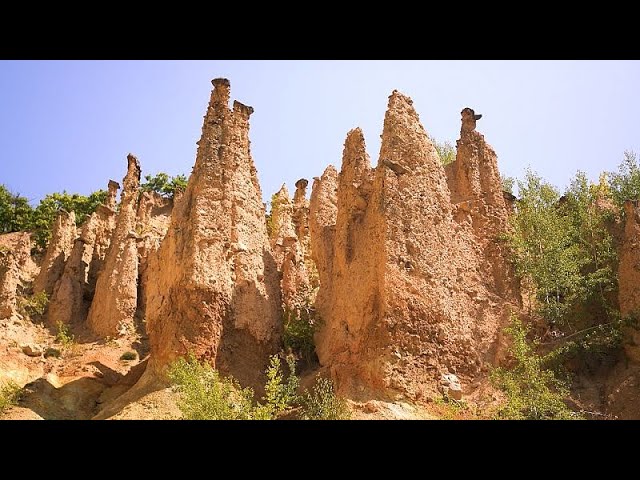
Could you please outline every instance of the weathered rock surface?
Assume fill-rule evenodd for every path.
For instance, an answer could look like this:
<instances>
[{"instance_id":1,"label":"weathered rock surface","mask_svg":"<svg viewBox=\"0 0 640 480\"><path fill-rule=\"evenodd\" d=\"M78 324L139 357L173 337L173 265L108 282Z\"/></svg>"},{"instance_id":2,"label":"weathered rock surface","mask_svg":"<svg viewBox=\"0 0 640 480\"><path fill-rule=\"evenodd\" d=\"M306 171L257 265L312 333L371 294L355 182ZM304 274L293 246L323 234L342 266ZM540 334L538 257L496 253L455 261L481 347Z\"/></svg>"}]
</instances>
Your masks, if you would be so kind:
<instances>
[{"instance_id":1,"label":"weathered rock surface","mask_svg":"<svg viewBox=\"0 0 640 480\"><path fill-rule=\"evenodd\" d=\"M14 232L0 235L0 319L11 317L18 310L17 297L34 278L38 272L38 268L31 256L32 240L30 234L25 232Z\"/></svg>"},{"instance_id":2,"label":"weathered rock surface","mask_svg":"<svg viewBox=\"0 0 640 480\"><path fill-rule=\"evenodd\" d=\"M335 229L337 214L337 203L338 171L330 164L320 178L314 178L309 206L309 228L310 234L311 256L315 264L318 274L318 280L321 286L317 294L315 304L322 319L326 316L331 307L331 292L333 285L332 281Z\"/></svg>"},{"instance_id":3,"label":"weathered rock surface","mask_svg":"<svg viewBox=\"0 0 640 480\"><path fill-rule=\"evenodd\" d=\"M80 235L76 240L61 277L55 287L48 306L47 320L49 325L55 326L59 323L82 323L86 320L94 293L98 273L102 266L115 224L115 199L119 184L110 180L108 188L109 194L104 205L99 206L97 210L88 218L82 226Z\"/></svg>"},{"instance_id":4,"label":"weathered rock surface","mask_svg":"<svg viewBox=\"0 0 640 480\"><path fill-rule=\"evenodd\" d=\"M466 108L462 111L461 137L457 142L457 159L446 167L447 179L450 190L454 219L459 223L468 223L472 228L477 244L484 253L483 258L484 264L482 269L490 275L484 279L489 283L487 287L498 294L510 298L516 298L520 295L518 282L515 278L514 273L507 260L508 256L504 242L499 242L499 235L509 229L508 218L512 207L505 197L499 172L496 153L480 133L475 130L476 120L472 109Z\"/></svg>"},{"instance_id":5,"label":"weathered rock surface","mask_svg":"<svg viewBox=\"0 0 640 480\"><path fill-rule=\"evenodd\" d=\"M635 314L640 318L640 200L630 201L625 202L625 214L626 220L623 241L620 251L618 275L619 283L619 297L620 313L624 316ZM640 364L640 331L636 328L630 327L626 329L625 351L629 360Z\"/></svg>"},{"instance_id":6,"label":"weathered rock surface","mask_svg":"<svg viewBox=\"0 0 640 480\"><path fill-rule=\"evenodd\" d=\"M137 216L137 224L136 231L139 232L138 241L139 278L138 283L138 309L137 314L141 318L146 318L146 309L147 287L150 281L155 280L149 277L148 272L149 257L157 251L169 227L171 215L175 199L166 198L155 192L143 192L140 198Z\"/></svg>"},{"instance_id":7,"label":"weathered rock surface","mask_svg":"<svg viewBox=\"0 0 640 480\"><path fill-rule=\"evenodd\" d=\"M61 210L58 215L53 226L51 239L49 241L44 258L41 264L41 270L34 283L33 288L34 293L38 293L44 291L49 296L51 296L56 283L62 276L66 262L71 253L74 242L77 236L77 231L74 212L68 212Z\"/></svg>"},{"instance_id":8,"label":"weathered rock surface","mask_svg":"<svg viewBox=\"0 0 640 480\"><path fill-rule=\"evenodd\" d=\"M361 130L350 131L345 144L342 170L338 178L336 194L330 168L314 186L311 199L310 214L312 253L317 262L321 284L316 303L324 324L316 336L317 351L321 364L329 368L341 391L354 395L398 394L416 399L436 390L440 375L451 372L461 376L471 377L481 374L487 363L494 361L497 353L499 332L507 319L510 304L517 308L518 300L494 285L494 277L508 276L508 272L493 272L493 266L485 257L472 225L454 221L451 197L445 173L435 149L419 121L411 100L396 91L391 95L385 119L379 162L375 169L370 168ZM494 196L504 202L501 187ZM487 181L486 188L493 188L493 184Z\"/></svg>"},{"instance_id":9,"label":"weathered rock surface","mask_svg":"<svg viewBox=\"0 0 640 480\"><path fill-rule=\"evenodd\" d=\"M15 254L11 251L7 250L0 250L0 319L9 318L17 311L17 290L19 282L19 270Z\"/></svg>"},{"instance_id":10,"label":"weathered rock surface","mask_svg":"<svg viewBox=\"0 0 640 480\"><path fill-rule=\"evenodd\" d=\"M140 181L140 166L136 157L130 154L126 157L128 161L127 173L123 181L123 190L115 229L104 262L102 271L98 278L94 296L87 319L88 326L97 334L101 336L114 336L124 333L132 325L137 306L138 270L137 235L135 231Z\"/></svg>"},{"instance_id":11,"label":"weathered rock surface","mask_svg":"<svg viewBox=\"0 0 640 480\"><path fill-rule=\"evenodd\" d=\"M280 300L277 269L270 252L260 188L249 146L249 117L253 109L235 101L232 110L228 107L230 86L227 79L216 79L205 118L194 168L183 196L174 208L169 229L157 253L150 256L148 270L154 281L149 283L146 309L151 355L148 372L159 371L176 357L192 353L198 358L207 360L224 373L231 373L244 385L258 385L269 355L279 350L281 333Z\"/></svg>"},{"instance_id":12,"label":"weathered rock surface","mask_svg":"<svg viewBox=\"0 0 640 480\"><path fill-rule=\"evenodd\" d=\"M307 244L306 248L308 251L308 219L305 219L305 208L304 187L299 180L295 203L290 200L285 184L272 198L271 223L272 228L270 242L273 256L281 276L282 301L285 312L296 312L304 305L309 304L311 292L307 270L307 264L305 254L305 246L299 239L298 230ZM306 233L304 223L307 222ZM296 219L294 223L294 214Z\"/></svg>"}]
</instances>

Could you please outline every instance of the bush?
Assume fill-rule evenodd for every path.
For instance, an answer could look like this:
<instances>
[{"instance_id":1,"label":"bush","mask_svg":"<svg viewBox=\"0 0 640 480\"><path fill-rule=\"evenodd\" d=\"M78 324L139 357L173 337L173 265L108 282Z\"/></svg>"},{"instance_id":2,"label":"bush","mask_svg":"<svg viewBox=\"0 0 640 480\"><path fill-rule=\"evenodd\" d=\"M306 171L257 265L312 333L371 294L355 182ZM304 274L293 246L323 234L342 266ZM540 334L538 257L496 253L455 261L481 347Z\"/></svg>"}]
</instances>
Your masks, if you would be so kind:
<instances>
[{"instance_id":1,"label":"bush","mask_svg":"<svg viewBox=\"0 0 640 480\"><path fill-rule=\"evenodd\" d=\"M574 419L579 417L567 407L563 400L568 394L566 387L557 379L552 371L543 368L543 360L532 349L526 338L528 329L514 316L511 325L504 330L512 337L513 342L509 350L514 362L512 368L496 368L491 373L491 382L506 394L506 404L499 409L497 418L508 419L533 419L537 420L558 419Z\"/></svg>"},{"instance_id":2,"label":"bush","mask_svg":"<svg viewBox=\"0 0 640 480\"><path fill-rule=\"evenodd\" d=\"M314 335L319 322L315 318L315 310L312 306L300 307L296 312L285 308L284 317L284 326L283 341L286 350L293 353L299 358L304 359L308 362L311 360L315 352Z\"/></svg>"},{"instance_id":3,"label":"bush","mask_svg":"<svg viewBox=\"0 0 640 480\"><path fill-rule=\"evenodd\" d=\"M187 359L183 358L179 359L171 365L168 374L170 379L179 395L178 406L182 413L184 418L190 420L245 420L254 418L255 411L252 403L253 393L251 388L242 389L233 378L224 378L207 363L201 364L191 354Z\"/></svg>"},{"instance_id":4,"label":"bush","mask_svg":"<svg viewBox=\"0 0 640 480\"><path fill-rule=\"evenodd\" d=\"M71 348L74 344L75 339L74 336L71 332L69 326L61 321L57 322L57 328L56 341L61 344L63 350Z\"/></svg>"},{"instance_id":5,"label":"bush","mask_svg":"<svg viewBox=\"0 0 640 480\"><path fill-rule=\"evenodd\" d=\"M166 197L173 198L176 192L182 192L186 189L187 183L187 179L185 175L179 175L171 177L162 171L154 176L150 175L146 175L145 178L146 182L141 185L141 191L153 191Z\"/></svg>"},{"instance_id":6,"label":"bush","mask_svg":"<svg viewBox=\"0 0 640 480\"><path fill-rule=\"evenodd\" d=\"M287 361L289 369L289 375L286 382L284 380L284 375L281 369L281 362L278 355L274 355L270 357L270 364L266 371L267 381L265 385L265 397L263 398L264 404L262 407L269 418L275 418L280 414L295 405L298 401L297 391L299 386L299 380L295 373L295 358L291 355L287 356Z\"/></svg>"},{"instance_id":7,"label":"bush","mask_svg":"<svg viewBox=\"0 0 640 480\"><path fill-rule=\"evenodd\" d=\"M335 394L333 383L329 379L321 378L316 381L315 386L311 392L307 391L303 396L301 401L302 405L302 419L307 420L346 420L350 418L350 412L346 402Z\"/></svg>"},{"instance_id":8,"label":"bush","mask_svg":"<svg viewBox=\"0 0 640 480\"><path fill-rule=\"evenodd\" d=\"M636 153L632 151L625 151L623 160L619 166L617 172L608 172L613 200L620 209L620 213L624 215L623 205L626 200L635 200L640 199L640 165L638 161Z\"/></svg>"},{"instance_id":9,"label":"bush","mask_svg":"<svg viewBox=\"0 0 640 480\"><path fill-rule=\"evenodd\" d=\"M45 313L48 303L49 299L47 293L43 291L21 300L21 309L23 313L30 316L37 315L42 315Z\"/></svg>"},{"instance_id":10,"label":"bush","mask_svg":"<svg viewBox=\"0 0 640 480\"><path fill-rule=\"evenodd\" d=\"M439 142L436 140L432 139L434 145L439 156L443 166L445 166L451 163L456 160L456 149L449 141Z\"/></svg>"},{"instance_id":11,"label":"bush","mask_svg":"<svg viewBox=\"0 0 640 480\"><path fill-rule=\"evenodd\" d=\"M18 385L10 381L0 386L0 414L2 413L11 406L15 405L19 399L22 390Z\"/></svg>"},{"instance_id":12,"label":"bush","mask_svg":"<svg viewBox=\"0 0 640 480\"><path fill-rule=\"evenodd\" d=\"M137 358L137 353L132 351L128 351L128 352L123 353L121 357L120 356L120 360L129 361L136 360Z\"/></svg>"},{"instance_id":13,"label":"bush","mask_svg":"<svg viewBox=\"0 0 640 480\"><path fill-rule=\"evenodd\" d=\"M34 239L37 246L42 249L45 248L50 238L53 225L58 213L61 209L70 212L75 212L76 218L76 225L81 225L99 206L105 202L108 193L102 189L92 193L88 196L77 194L70 194L66 192L49 194L44 197L32 213L29 221L29 225L25 228L34 232Z\"/></svg>"}]
</instances>

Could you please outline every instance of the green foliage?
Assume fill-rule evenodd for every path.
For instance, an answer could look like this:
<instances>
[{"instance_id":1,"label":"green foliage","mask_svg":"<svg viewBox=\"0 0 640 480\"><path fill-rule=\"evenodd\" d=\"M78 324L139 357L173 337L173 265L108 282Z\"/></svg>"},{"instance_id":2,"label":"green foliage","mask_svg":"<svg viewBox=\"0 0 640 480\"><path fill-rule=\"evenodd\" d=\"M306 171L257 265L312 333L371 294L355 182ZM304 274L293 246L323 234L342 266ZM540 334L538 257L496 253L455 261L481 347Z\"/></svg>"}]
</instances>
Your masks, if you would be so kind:
<instances>
[{"instance_id":1,"label":"green foliage","mask_svg":"<svg viewBox=\"0 0 640 480\"><path fill-rule=\"evenodd\" d=\"M33 210L29 204L28 199L17 194L10 192L5 185L0 185L0 234L26 230L28 231Z\"/></svg>"},{"instance_id":2,"label":"green foliage","mask_svg":"<svg viewBox=\"0 0 640 480\"><path fill-rule=\"evenodd\" d=\"M636 153L632 151L625 151L623 160L619 166L617 172L609 172L608 175L610 179L611 194L613 199L616 204L623 212L622 208L626 200L636 200L640 199L640 165L638 161Z\"/></svg>"},{"instance_id":3,"label":"green foliage","mask_svg":"<svg viewBox=\"0 0 640 480\"><path fill-rule=\"evenodd\" d=\"M188 359L180 358L170 366L168 374L170 379L179 395L178 405L185 419L192 420L246 420L254 418L256 412L253 405L253 392L250 388L242 389L234 379L221 377L208 363L201 364L192 355Z\"/></svg>"},{"instance_id":4,"label":"green foliage","mask_svg":"<svg viewBox=\"0 0 640 480\"><path fill-rule=\"evenodd\" d=\"M316 381L315 386L311 392L307 391L302 397L301 401L302 407L302 419L307 420L346 420L350 418L350 412L348 406L344 400L335 394L333 383L329 379L321 378Z\"/></svg>"},{"instance_id":5,"label":"green foliage","mask_svg":"<svg viewBox=\"0 0 640 480\"><path fill-rule=\"evenodd\" d=\"M284 380L284 375L281 369L281 362L278 355L274 355L270 357L270 363L266 372L267 380L265 387L264 407L269 418L275 418L298 402L297 392L299 385L299 380L295 373L295 358L291 355L287 356L287 361L289 369L289 375L286 382Z\"/></svg>"},{"instance_id":6,"label":"green foliage","mask_svg":"<svg viewBox=\"0 0 640 480\"><path fill-rule=\"evenodd\" d=\"M164 172L160 172L154 176L150 175L145 175L145 182L141 186L141 191L153 191L167 197L172 198L178 190L182 192L186 189L187 183L187 177L184 175L170 176Z\"/></svg>"},{"instance_id":7,"label":"green foliage","mask_svg":"<svg viewBox=\"0 0 640 480\"><path fill-rule=\"evenodd\" d=\"M20 397L22 390L18 385L11 381L10 381L0 386L0 414L10 407L16 404Z\"/></svg>"},{"instance_id":8,"label":"green foliage","mask_svg":"<svg viewBox=\"0 0 640 480\"><path fill-rule=\"evenodd\" d=\"M48 296L44 290L38 293L31 296L27 298L21 299L20 305L22 313L30 316L37 315L42 315L45 313L49 300Z\"/></svg>"},{"instance_id":9,"label":"green foliage","mask_svg":"<svg viewBox=\"0 0 640 480\"><path fill-rule=\"evenodd\" d=\"M319 325L319 320L316 314L315 309L310 303L306 303L293 310L285 308L284 315L284 329L283 338L285 350L308 362L312 360L315 350L314 335Z\"/></svg>"},{"instance_id":10,"label":"green foliage","mask_svg":"<svg viewBox=\"0 0 640 480\"><path fill-rule=\"evenodd\" d=\"M514 193L514 187L516 182L515 178L507 176L501 175L501 182L503 190L513 195Z\"/></svg>"},{"instance_id":11,"label":"green foliage","mask_svg":"<svg viewBox=\"0 0 640 480\"><path fill-rule=\"evenodd\" d=\"M456 160L456 149L449 141L439 142L436 140L432 139L433 143L440 158L443 166L445 166L451 163Z\"/></svg>"},{"instance_id":12,"label":"green foliage","mask_svg":"<svg viewBox=\"0 0 640 480\"><path fill-rule=\"evenodd\" d=\"M513 317L511 325L504 330L512 337L513 342L509 350L514 362L511 368L496 368L491 373L491 380L497 388L502 389L506 396L506 404L502 406L498 412L498 417L504 419L533 419L537 420L558 419L574 419L578 416L568 408L562 400L569 394L566 388L557 378L551 370L543 368L543 359L536 354L526 339L527 330L517 317Z\"/></svg>"},{"instance_id":13,"label":"green foliage","mask_svg":"<svg viewBox=\"0 0 640 480\"><path fill-rule=\"evenodd\" d=\"M138 359L137 358L137 353L132 351L128 351L128 352L123 353L120 358L120 360L126 361L130 361Z\"/></svg>"},{"instance_id":14,"label":"green foliage","mask_svg":"<svg viewBox=\"0 0 640 480\"><path fill-rule=\"evenodd\" d=\"M580 277L580 251L573 245L571 235L571 222L557 207L560 196L557 190L528 169L524 181L518 181L520 198L517 203L517 213L512 218L513 234L508 237L513 252L516 271L519 276L529 278L535 286L540 306L540 314L550 323L561 322L565 317L568 307L566 299L575 289Z\"/></svg>"},{"instance_id":15,"label":"green foliage","mask_svg":"<svg viewBox=\"0 0 640 480\"><path fill-rule=\"evenodd\" d=\"M58 214L59 210L64 210L68 212L75 211L76 221L76 225L81 225L99 206L105 202L107 196L107 192L103 190L99 190L87 196L76 194L69 194L65 191L46 195L45 197L33 211L27 229L33 231L36 244L39 248L45 248L50 238L53 224Z\"/></svg>"},{"instance_id":16,"label":"green foliage","mask_svg":"<svg viewBox=\"0 0 640 480\"><path fill-rule=\"evenodd\" d=\"M564 196L529 170L524 181L518 183L520 198L517 203L516 213L512 218L513 232L508 238L512 249L516 272L522 277L529 279L535 288L538 304L538 313L550 324L568 328L582 328L587 323L608 323L614 310L613 300L617 289L617 256L612 238L607 229L611 214L597 206L597 200L608 194L604 184L590 185L584 173L578 172Z\"/></svg>"},{"instance_id":17,"label":"green foliage","mask_svg":"<svg viewBox=\"0 0 640 480\"><path fill-rule=\"evenodd\" d=\"M56 324L57 329L56 340L61 345L63 350L66 350L70 348L74 345L75 339L74 335L72 334L68 325L61 321Z\"/></svg>"}]
</instances>

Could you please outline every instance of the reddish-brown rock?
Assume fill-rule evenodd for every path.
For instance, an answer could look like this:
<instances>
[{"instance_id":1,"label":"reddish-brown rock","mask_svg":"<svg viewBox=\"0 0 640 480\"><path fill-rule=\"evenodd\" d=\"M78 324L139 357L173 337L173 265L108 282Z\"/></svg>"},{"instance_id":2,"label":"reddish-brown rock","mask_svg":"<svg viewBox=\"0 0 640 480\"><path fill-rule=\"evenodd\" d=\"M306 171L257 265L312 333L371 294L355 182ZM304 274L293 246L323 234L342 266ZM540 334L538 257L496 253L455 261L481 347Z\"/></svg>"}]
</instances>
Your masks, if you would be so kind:
<instances>
[{"instance_id":1,"label":"reddish-brown rock","mask_svg":"<svg viewBox=\"0 0 640 480\"><path fill-rule=\"evenodd\" d=\"M49 324L54 326L60 323L82 323L86 320L95 289L97 273L101 268L115 223L115 198L119 185L113 181L109 181L109 194L104 205L99 206L97 210L88 218L82 226L80 235L76 240L61 277L55 287L48 306L47 320Z\"/></svg>"},{"instance_id":2,"label":"reddish-brown rock","mask_svg":"<svg viewBox=\"0 0 640 480\"><path fill-rule=\"evenodd\" d=\"M148 272L149 257L159 249L162 240L166 234L170 223L171 214L175 199L166 198L155 192L143 192L140 199L137 216L137 224L136 231L139 232L138 241L139 278L138 285L138 314L143 320L146 316L146 308L147 286L154 279L149 277Z\"/></svg>"},{"instance_id":3,"label":"reddish-brown rock","mask_svg":"<svg viewBox=\"0 0 640 480\"><path fill-rule=\"evenodd\" d=\"M279 350L281 333L280 300L277 269L270 252L260 188L249 146L249 117L253 109L235 101L231 111L228 106L230 90L228 79L216 79L205 118L194 168L184 195L174 208L169 229L157 253L152 255L149 262L149 276L155 280L149 283L147 301L147 327L151 348L150 372L156 372L177 357L192 353L198 358L207 360L224 373L231 373L243 384L258 385L269 355Z\"/></svg>"},{"instance_id":4,"label":"reddish-brown rock","mask_svg":"<svg viewBox=\"0 0 640 480\"><path fill-rule=\"evenodd\" d=\"M314 185L311 201L310 220L312 251L318 265L321 285L316 304L325 324L316 335L318 354L321 364L329 368L341 391L352 394L374 395L395 394L416 398L436 389L442 374L455 373L464 381L481 373L487 362L492 362L497 352L499 332L508 318L509 303L518 301L500 296L487 276L493 274L471 225L462 225L454 220L450 193L445 173L437 153L422 126L409 98L393 92L385 118L379 162L375 169L370 168L361 130L350 131L345 144L342 170L338 178L337 202L332 201L328 186L321 180Z\"/></svg>"},{"instance_id":5,"label":"reddish-brown rock","mask_svg":"<svg viewBox=\"0 0 640 480\"><path fill-rule=\"evenodd\" d=\"M75 221L75 213L61 210L58 214L53 226L51 238L47 247L46 252L41 264L41 270L34 283L33 288L34 293L38 293L44 291L50 297L56 284L63 273L66 261L71 253L77 234L77 229Z\"/></svg>"},{"instance_id":6,"label":"reddish-brown rock","mask_svg":"<svg viewBox=\"0 0 640 480\"><path fill-rule=\"evenodd\" d=\"M338 171L330 164L320 178L314 178L309 206L309 224L311 255L318 274L318 281L322 286L317 293L316 307L323 319L328 313L332 296L331 292L333 284L333 264L334 246L337 211L337 199Z\"/></svg>"},{"instance_id":7,"label":"reddish-brown rock","mask_svg":"<svg viewBox=\"0 0 640 480\"><path fill-rule=\"evenodd\" d=\"M622 245L620 250L618 276L619 282L619 297L620 313L624 316L636 314L640 319L640 200L633 201L629 200L624 204L626 221ZM626 329L625 350L628 358L634 362L640 362L640 330L630 327Z\"/></svg>"},{"instance_id":8,"label":"reddish-brown rock","mask_svg":"<svg viewBox=\"0 0 640 480\"><path fill-rule=\"evenodd\" d=\"M127 158L128 162L127 173L123 181L123 190L115 227L105 259L103 267L96 284L95 294L93 298L87 319L88 326L97 334L104 337L126 333L132 327L137 305L138 257L137 247L136 220L140 181L140 166L136 157L130 154Z\"/></svg>"},{"instance_id":9,"label":"reddish-brown rock","mask_svg":"<svg viewBox=\"0 0 640 480\"><path fill-rule=\"evenodd\" d=\"M497 294L513 299L517 298L520 294L517 280L509 263L505 244L498 237L509 229L509 216L512 206L506 201L497 161L497 155L490 145L486 143L484 136L475 130L476 120L472 109L466 108L461 112L462 118L461 136L457 143L457 159L446 167L447 179L450 190L454 219L459 223L468 223L472 228L477 245L483 251L483 271L490 274L484 279L490 283L486 286Z\"/></svg>"}]
</instances>

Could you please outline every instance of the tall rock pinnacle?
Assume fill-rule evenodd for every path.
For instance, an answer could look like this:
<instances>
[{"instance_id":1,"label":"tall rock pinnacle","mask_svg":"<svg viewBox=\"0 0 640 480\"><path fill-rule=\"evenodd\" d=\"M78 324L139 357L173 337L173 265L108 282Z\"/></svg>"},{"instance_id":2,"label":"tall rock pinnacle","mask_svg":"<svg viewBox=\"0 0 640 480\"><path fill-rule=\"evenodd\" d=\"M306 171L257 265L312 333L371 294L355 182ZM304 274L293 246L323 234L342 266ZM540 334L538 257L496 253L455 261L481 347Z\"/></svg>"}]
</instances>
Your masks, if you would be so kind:
<instances>
[{"instance_id":1,"label":"tall rock pinnacle","mask_svg":"<svg viewBox=\"0 0 640 480\"><path fill-rule=\"evenodd\" d=\"M95 293L87 319L88 326L96 333L101 336L114 336L125 333L132 328L137 302L138 261L137 248L137 236L135 232L141 170L139 162L135 156L129 154L127 158L128 163L127 172L123 181L123 190L121 198L120 209L117 215L116 225L104 263L102 271L97 280Z\"/></svg>"},{"instance_id":2,"label":"tall rock pinnacle","mask_svg":"<svg viewBox=\"0 0 640 480\"><path fill-rule=\"evenodd\" d=\"M178 356L193 354L199 359L209 361L224 373L230 373L243 384L256 385L270 355L278 350L281 332L279 281L275 262L271 256L264 218L265 214L255 168L250 152L249 118L254 109L235 101L232 110L228 107L230 85L227 79L215 79L198 146L196 161L184 195L174 207L168 232L158 251L149 258L148 275L155 280L148 285L146 312L151 351L150 371L159 371Z\"/></svg>"}]
</instances>

